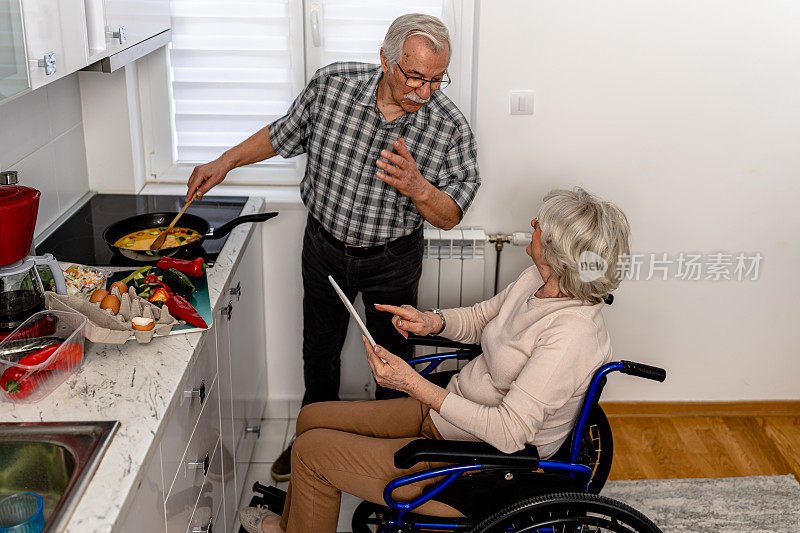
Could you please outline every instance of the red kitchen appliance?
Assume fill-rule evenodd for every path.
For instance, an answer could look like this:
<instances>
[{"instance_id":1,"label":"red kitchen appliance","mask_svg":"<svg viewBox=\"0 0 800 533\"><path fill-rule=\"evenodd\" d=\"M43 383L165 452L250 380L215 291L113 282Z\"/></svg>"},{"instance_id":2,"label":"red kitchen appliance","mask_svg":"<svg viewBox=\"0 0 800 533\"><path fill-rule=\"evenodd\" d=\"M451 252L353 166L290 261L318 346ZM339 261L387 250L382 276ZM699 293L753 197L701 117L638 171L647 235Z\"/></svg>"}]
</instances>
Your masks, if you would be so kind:
<instances>
[{"instance_id":1,"label":"red kitchen appliance","mask_svg":"<svg viewBox=\"0 0 800 533\"><path fill-rule=\"evenodd\" d=\"M44 309L44 289L36 266L48 268L52 273L57 292L66 294L66 287L63 273L54 257L50 253L43 256L29 256L35 226L39 199L42 193L35 189L18 185L17 173L13 171L0 172L0 339L5 337L32 315Z\"/></svg>"},{"instance_id":2,"label":"red kitchen appliance","mask_svg":"<svg viewBox=\"0 0 800 533\"><path fill-rule=\"evenodd\" d=\"M18 184L17 171L5 171L0 174L0 267L17 263L26 257L29 253L33 237L36 221L39 201L41 194L38 190Z\"/></svg>"}]
</instances>

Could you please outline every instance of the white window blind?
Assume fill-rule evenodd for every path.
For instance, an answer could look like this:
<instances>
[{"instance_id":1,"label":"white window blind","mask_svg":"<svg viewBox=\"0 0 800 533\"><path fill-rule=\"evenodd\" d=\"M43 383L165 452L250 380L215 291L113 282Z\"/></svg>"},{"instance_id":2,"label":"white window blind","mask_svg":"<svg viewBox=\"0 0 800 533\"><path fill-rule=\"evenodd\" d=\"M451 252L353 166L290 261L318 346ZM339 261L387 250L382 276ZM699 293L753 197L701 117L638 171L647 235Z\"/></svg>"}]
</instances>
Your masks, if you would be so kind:
<instances>
[{"instance_id":1,"label":"white window blind","mask_svg":"<svg viewBox=\"0 0 800 533\"><path fill-rule=\"evenodd\" d=\"M450 28L454 51L449 71L454 82L445 91L469 118L469 95L460 95L458 83L471 87L470 75L464 76L459 54L472 58L472 17L475 0L170 0L173 36L162 75L156 60L143 61L142 73L151 79L144 82L143 124L150 179L184 183L193 166L213 160L275 119L283 115L317 69L334 61L379 62L378 50L390 23L400 14L416 12L439 16ZM302 177L304 157L286 160L276 157L265 162L236 169L229 174L226 183L296 185ZM459 36L469 36L467 45L463 46ZM169 94L159 88L161 82L169 87ZM471 75L471 62L465 72Z\"/></svg>"},{"instance_id":2,"label":"white window blind","mask_svg":"<svg viewBox=\"0 0 800 533\"><path fill-rule=\"evenodd\" d=\"M306 2L305 25L306 60L306 79L310 78L317 69L336 61L356 61L379 64L379 50L389 26L398 16L409 13L421 13L441 18L450 32L453 51L449 68L453 83L443 91L456 103L465 115L469 118L471 103L469 99L470 91L462 95L462 88L466 83L471 87L472 40L474 4L471 0L417 0L395 1L355 0L312 0ZM470 59L465 69L461 60L466 56Z\"/></svg>"},{"instance_id":3,"label":"white window blind","mask_svg":"<svg viewBox=\"0 0 800 533\"><path fill-rule=\"evenodd\" d=\"M173 39L170 54L171 63L175 160L180 163L206 162L216 158L227 149L239 143L285 112L301 87L303 62L302 57L293 57L293 24L290 0L238 0L230 1L208 0L171 0ZM296 162L288 162L278 157L272 164L295 166Z\"/></svg>"}]
</instances>

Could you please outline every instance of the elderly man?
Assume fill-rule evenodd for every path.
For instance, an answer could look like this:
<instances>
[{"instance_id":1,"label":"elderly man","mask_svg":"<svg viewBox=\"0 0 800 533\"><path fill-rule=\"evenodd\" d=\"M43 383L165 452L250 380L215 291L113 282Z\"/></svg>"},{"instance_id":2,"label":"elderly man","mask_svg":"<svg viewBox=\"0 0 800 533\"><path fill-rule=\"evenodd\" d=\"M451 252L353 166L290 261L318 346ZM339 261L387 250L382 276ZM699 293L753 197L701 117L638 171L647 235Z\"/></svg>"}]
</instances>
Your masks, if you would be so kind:
<instances>
[{"instance_id":1,"label":"elderly man","mask_svg":"<svg viewBox=\"0 0 800 533\"><path fill-rule=\"evenodd\" d=\"M210 163L195 168L188 184L187 200L197 191L199 197L221 181L231 169L279 155L289 158L306 152L308 160L300 190L308 215L302 250L303 302L303 350L305 393L302 405L338 399L341 351L350 317L326 279L330 273L352 301L360 291L366 308L366 322L378 343L402 357L410 354L385 313L379 313L372 304L415 305L423 251L422 220L446 230L458 224L480 186L475 139L467 122L455 105L439 90L450 82L447 72L451 52L448 31L441 21L431 16L412 14L399 17L390 25L380 52L380 66L360 63L335 63L319 70L291 106L288 113ZM272 474L278 481L288 479L290 472L290 447L274 462ZM380 387L375 396L385 398L388 392Z\"/></svg>"}]
</instances>

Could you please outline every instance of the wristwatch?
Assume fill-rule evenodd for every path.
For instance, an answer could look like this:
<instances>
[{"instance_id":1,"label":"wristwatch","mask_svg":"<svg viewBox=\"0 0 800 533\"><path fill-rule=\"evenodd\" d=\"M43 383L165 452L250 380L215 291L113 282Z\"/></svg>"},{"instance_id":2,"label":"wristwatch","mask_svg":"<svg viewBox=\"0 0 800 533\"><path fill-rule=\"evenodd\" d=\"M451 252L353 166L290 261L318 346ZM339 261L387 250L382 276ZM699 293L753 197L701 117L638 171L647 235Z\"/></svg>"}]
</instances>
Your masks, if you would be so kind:
<instances>
[{"instance_id":1,"label":"wristwatch","mask_svg":"<svg viewBox=\"0 0 800 533\"><path fill-rule=\"evenodd\" d=\"M441 320L442 326L438 332L434 333L433 332L428 334L430 336L435 336L441 334L444 330L446 326L446 320L441 310L437 308L428 308L427 311L431 312L439 316Z\"/></svg>"}]
</instances>

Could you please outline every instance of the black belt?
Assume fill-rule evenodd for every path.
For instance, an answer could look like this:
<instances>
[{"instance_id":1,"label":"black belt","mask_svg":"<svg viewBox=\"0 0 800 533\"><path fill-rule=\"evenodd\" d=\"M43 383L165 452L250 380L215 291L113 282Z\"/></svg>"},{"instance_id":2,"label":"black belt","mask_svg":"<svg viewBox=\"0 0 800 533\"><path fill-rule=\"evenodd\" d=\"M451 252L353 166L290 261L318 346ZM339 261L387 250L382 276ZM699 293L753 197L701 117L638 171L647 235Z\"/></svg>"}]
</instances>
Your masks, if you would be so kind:
<instances>
[{"instance_id":1,"label":"black belt","mask_svg":"<svg viewBox=\"0 0 800 533\"><path fill-rule=\"evenodd\" d=\"M347 255L353 257L369 257L384 252L390 246L402 245L409 242L419 239L422 228L418 228L408 235L401 237L380 245L368 246L356 246L347 244L337 239L327 231L317 222L319 232L329 243L342 251Z\"/></svg>"}]
</instances>

